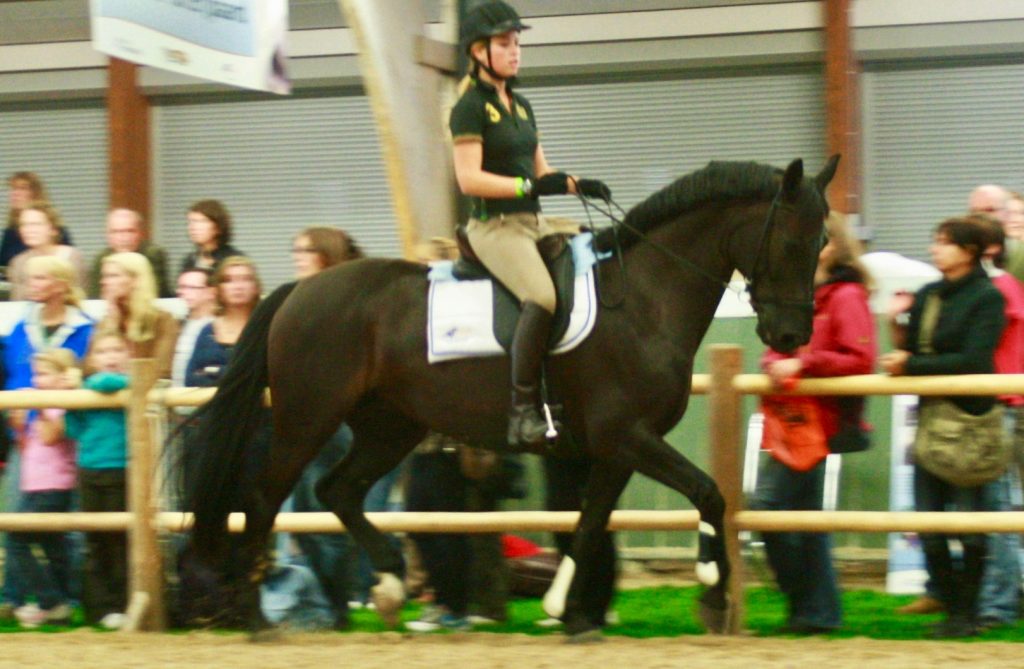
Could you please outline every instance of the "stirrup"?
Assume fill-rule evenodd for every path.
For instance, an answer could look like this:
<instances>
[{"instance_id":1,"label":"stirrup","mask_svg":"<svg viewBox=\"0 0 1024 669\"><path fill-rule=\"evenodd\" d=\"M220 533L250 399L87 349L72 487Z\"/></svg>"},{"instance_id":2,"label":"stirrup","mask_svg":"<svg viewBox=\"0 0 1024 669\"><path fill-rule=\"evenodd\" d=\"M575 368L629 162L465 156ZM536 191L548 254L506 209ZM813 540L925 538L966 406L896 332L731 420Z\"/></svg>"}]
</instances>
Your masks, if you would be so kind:
<instances>
[{"instance_id":1,"label":"stirrup","mask_svg":"<svg viewBox=\"0 0 1024 669\"><path fill-rule=\"evenodd\" d=\"M515 448L527 448L540 446L546 441L549 425L541 416L535 406L531 404L515 404L510 411L507 438L508 445Z\"/></svg>"}]
</instances>

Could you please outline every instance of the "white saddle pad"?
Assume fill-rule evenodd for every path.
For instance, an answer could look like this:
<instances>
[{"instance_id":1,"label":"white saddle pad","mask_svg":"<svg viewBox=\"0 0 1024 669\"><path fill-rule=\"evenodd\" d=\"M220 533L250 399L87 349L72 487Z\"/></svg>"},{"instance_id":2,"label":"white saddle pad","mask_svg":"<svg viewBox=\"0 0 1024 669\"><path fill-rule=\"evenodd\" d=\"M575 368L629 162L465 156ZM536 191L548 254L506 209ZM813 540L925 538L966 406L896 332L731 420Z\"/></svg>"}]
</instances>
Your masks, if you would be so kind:
<instances>
[{"instance_id":1,"label":"white saddle pad","mask_svg":"<svg viewBox=\"0 0 1024 669\"><path fill-rule=\"evenodd\" d=\"M493 283L489 280L468 281L432 281L430 285L427 322L428 362L433 363L464 358L499 355L506 353L493 334ZM589 335L595 324L598 310L593 267L589 271L575 277L574 305L567 331L551 353L558 354L572 350Z\"/></svg>"}]
</instances>

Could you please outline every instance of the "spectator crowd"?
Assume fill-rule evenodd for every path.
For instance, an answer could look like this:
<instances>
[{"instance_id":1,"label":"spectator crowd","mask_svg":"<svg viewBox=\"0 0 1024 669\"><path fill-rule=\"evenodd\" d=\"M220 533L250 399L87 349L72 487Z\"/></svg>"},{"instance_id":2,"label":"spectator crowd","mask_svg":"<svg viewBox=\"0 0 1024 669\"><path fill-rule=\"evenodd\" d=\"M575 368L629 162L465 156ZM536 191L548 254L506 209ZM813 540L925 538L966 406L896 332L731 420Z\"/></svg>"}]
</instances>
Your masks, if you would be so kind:
<instances>
[{"instance_id":1,"label":"spectator crowd","mask_svg":"<svg viewBox=\"0 0 1024 669\"><path fill-rule=\"evenodd\" d=\"M113 394L129 386L128 363L133 358L155 358L160 377L177 386L217 386L240 335L263 294L257 265L232 243L232 219L224 203L200 199L185 211L192 251L176 265L149 237L140 213L117 207L106 216L107 247L88 261L81 257L38 175L20 171L9 178L9 215L0 250L11 299L24 301L24 310L2 344L3 388L43 391L78 388ZM814 331L810 343L790 355L768 350L761 360L766 373L783 390L796 378L869 373L877 368L891 375L1024 373L1024 195L985 184L969 194L967 211L937 223L929 252L941 278L913 293L896 292L887 308L893 349L881 355L868 302L874 280L860 260L861 245L840 214L830 215L816 275ZM128 460L125 420L121 410L45 410L7 411L0 431L5 509L23 512L124 511ZM1024 445L1024 397L1016 396L922 398L914 461L914 496L918 510L1010 510L1012 486L1019 486ZM124 626L127 602L125 537L117 533L10 532L5 537L0 617L28 626L69 623L78 605L87 623L114 629ZM826 456L867 449L872 429L863 421L864 398L794 398L781 393L764 399L766 457L750 505L766 509L821 509ZM908 615L945 612L933 633L941 638L972 636L982 629L1017 623L1021 593L1020 541L1015 534L922 535L929 581L925 594L899 611ZM280 536L276 564L265 585L265 610L272 621L344 629L352 608L372 606L373 572L368 560L343 534ZM419 567L432 595L412 630L461 629L505 619L510 577L499 537L416 533L409 538L410 582ZM505 498L520 496L516 456L490 457L441 435L431 435L399 470L383 478L366 498L367 511L393 510L401 497L411 510L495 510ZM828 633L843 626L840 593L827 534L765 533L766 556L789 606L783 630L797 634ZM975 477L939 470L926 459L928 417L941 408L964 420L992 420L1006 454L994 471ZM364 256L356 242L340 228L309 227L293 238L291 252L296 280ZM303 475L287 505L298 511L325 511L314 493L315 482L350 448L352 432L343 424ZM577 508L588 463L552 460L545 463L550 508ZM591 609L603 619L611 618L617 570L614 539L608 534ZM451 255L452 246L433 242L421 248L424 262ZM818 427L815 438L786 432L794 417ZM178 297L186 313L180 320L160 307L159 298ZM85 296L102 301L102 316L95 320L82 308ZM183 440L188 438L188 410L177 410ZM568 537L557 537L562 553L572 550Z\"/></svg>"}]
</instances>

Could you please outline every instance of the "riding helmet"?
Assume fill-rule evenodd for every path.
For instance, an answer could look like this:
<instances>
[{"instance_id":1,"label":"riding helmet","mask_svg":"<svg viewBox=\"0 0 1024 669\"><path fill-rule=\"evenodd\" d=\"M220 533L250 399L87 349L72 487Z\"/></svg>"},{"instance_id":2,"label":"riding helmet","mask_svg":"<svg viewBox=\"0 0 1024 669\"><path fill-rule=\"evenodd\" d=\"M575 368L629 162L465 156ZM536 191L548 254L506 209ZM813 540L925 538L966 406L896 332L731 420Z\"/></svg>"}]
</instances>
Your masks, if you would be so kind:
<instances>
[{"instance_id":1,"label":"riding helmet","mask_svg":"<svg viewBox=\"0 0 1024 669\"><path fill-rule=\"evenodd\" d=\"M501 0L488 0L471 8L465 16L460 27L460 41L463 48L468 51L471 45L477 41L505 33L512 30L520 31L527 30L530 26L523 24L516 10L507 3Z\"/></svg>"}]
</instances>

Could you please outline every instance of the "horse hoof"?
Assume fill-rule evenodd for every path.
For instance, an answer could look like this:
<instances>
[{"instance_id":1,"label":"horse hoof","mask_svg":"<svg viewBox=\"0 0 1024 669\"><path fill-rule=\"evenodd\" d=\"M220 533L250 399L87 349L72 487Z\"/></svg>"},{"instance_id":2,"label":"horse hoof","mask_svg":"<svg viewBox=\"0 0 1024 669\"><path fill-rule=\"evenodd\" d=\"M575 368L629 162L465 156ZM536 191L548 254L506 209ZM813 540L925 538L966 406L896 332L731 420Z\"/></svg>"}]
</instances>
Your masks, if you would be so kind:
<instances>
[{"instance_id":1,"label":"horse hoof","mask_svg":"<svg viewBox=\"0 0 1024 669\"><path fill-rule=\"evenodd\" d=\"M403 584L394 574L385 572L378 574L379 580L377 584L371 588L371 597L377 613L381 620L390 628L396 628L399 622L399 613L405 601L405 593Z\"/></svg>"},{"instance_id":2,"label":"horse hoof","mask_svg":"<svg viewBox=\"0 0 1024 669\"><path fill-rule=\"evenodd\" d=\"M601 643L606 641L600 628L593 628L569 635L566 640L566 644L577 645L586 645L590 644Z\"/></svg>"},{"instance_id":3,"label":"horse hoof","mask_svg":"<svg viewBox=\"0 0 1024 669\"><path fill-rule=\"evenodd\" d=\"M726 634L730 632L732 607L727 604L724 608L710 605L701 600L698 604L698 614L707 632L711 634Z\"/></svg>"}]
</instances>

